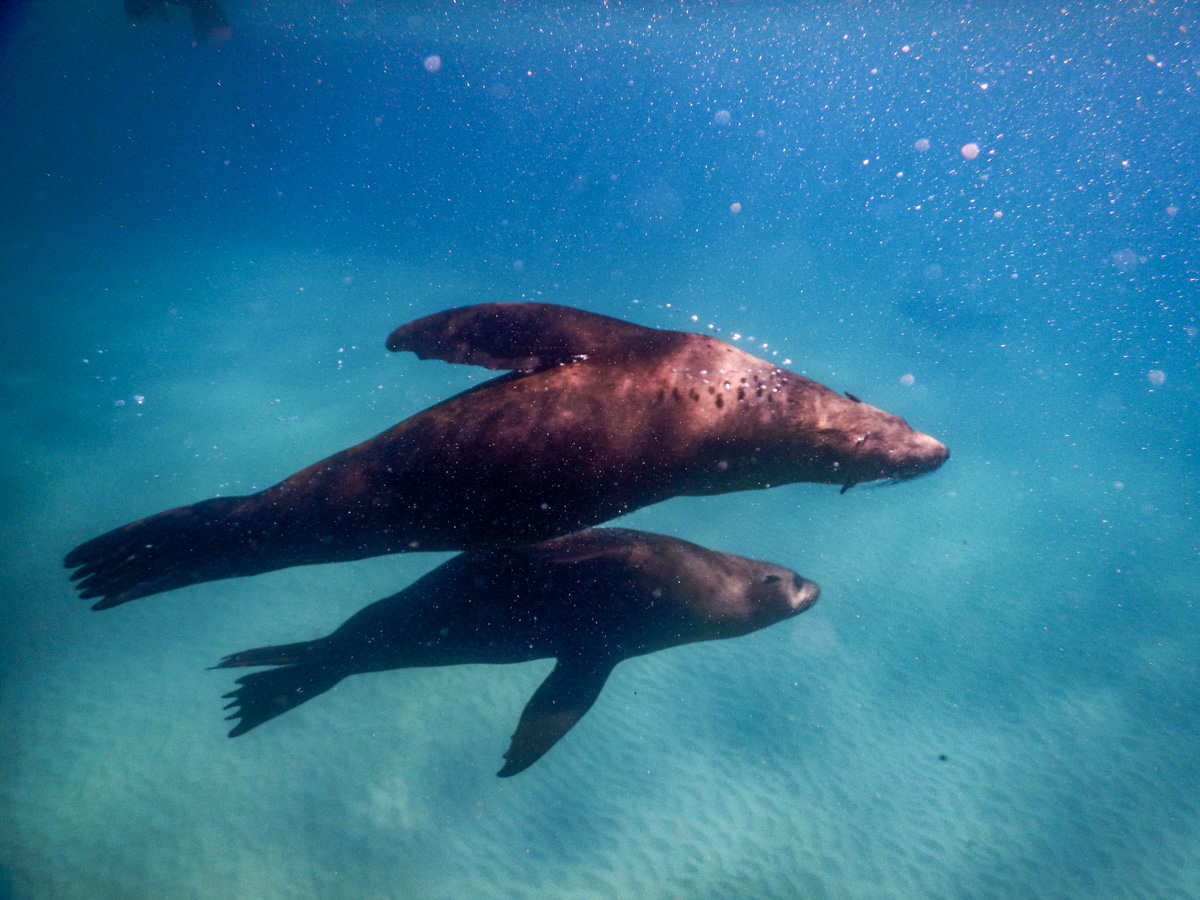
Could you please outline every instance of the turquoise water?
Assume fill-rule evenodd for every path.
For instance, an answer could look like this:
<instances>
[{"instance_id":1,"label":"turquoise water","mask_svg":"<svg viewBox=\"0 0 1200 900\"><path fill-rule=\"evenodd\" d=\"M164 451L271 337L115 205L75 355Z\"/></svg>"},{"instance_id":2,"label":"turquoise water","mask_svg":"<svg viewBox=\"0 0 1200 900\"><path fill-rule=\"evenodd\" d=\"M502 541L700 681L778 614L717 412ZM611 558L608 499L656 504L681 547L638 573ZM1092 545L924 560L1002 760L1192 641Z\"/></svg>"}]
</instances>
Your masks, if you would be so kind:
<instances>
[{"instance_id":1,"label":"turquoise water","mask_svg":"<svg viewBox=\"0 0 1200 900\"><path fill-rule=\"evenodd\" d=\"M754 4L549 9L539 4L229 3L230 40L196 45L183 7L133 27L117 3L10 3L0 21L0 193L3 629L0 645L0 897L33 898L1131 898L1200 896L1200 527L1197 523L1200 365L1197 14L1183 2L1011 7L1001 14L918 5L832 4L785 14ZM205 584L94 613L72 594L61 556L84 538L170 506L260 488L481 380L485 371L386 353L382 341L396 325L452 305L523 298L565 303L656 327L709 331L899 415L952 448L940 472L890 488L805 486L661 503L620 522L793 568L822 585L822 601L800 617L742 639L682 647L619 665L593 710L541 762L512 780L494 777L522 707L551 664L412 670L358 678L232 742L219 700L238 674L205 669L236 650L321 636L366 603L399 590L447 556L415 554Z\"/></svg>"}]
</instances>

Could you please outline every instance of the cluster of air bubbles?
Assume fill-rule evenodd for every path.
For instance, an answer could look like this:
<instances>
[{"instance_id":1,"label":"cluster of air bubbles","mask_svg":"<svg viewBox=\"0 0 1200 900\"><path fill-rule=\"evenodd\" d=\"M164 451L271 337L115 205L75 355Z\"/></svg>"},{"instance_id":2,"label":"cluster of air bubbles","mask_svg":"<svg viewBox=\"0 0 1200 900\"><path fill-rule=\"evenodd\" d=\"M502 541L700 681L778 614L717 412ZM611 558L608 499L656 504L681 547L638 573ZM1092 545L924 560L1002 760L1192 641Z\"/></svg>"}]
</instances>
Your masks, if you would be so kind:
<instances>
[{"instance_id":1,"label":"cluster of air bubbles","mask_svg":"<svg viewBox=\"0 0 1200 900\"><path fill-rule=\"evenodd\" d=\"M968 160L974 160L981 154L981 148L977 142L972 141L964 144L960 148L960 152L963 157ZM920 153L928 152L931 148L931 143L929 139L925 138L919 138L912 145L914 150Z\"/></svg>"},{"instance_id":2,"label":"cluster of air bubbles","mask_svg":"<svg viewBox=\"0 0 1200 900\"><path fill-rule=\"evenodd\" d=\"M1112 267L1122 274L1128 274L1134 272L1138 266L1147 262L1148 258L1144 256L1139 256L1136 252L1131 249L1127 248L1115 251L1110 256L1110 260Z\"/></svg>"}]
</instances>

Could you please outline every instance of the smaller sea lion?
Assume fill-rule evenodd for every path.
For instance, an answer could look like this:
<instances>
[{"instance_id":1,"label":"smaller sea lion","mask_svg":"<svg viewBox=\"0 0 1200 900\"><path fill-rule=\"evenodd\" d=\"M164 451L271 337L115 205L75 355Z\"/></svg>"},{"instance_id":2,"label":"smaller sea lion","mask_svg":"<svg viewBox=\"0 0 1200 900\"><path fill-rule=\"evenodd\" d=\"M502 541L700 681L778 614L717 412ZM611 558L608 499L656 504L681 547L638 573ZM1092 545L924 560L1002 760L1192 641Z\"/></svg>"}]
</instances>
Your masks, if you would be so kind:
<instances>
[{"instance_id":1,"label":"smaller sea lion","mask_svg":"<svg viewBox=\"0 0 1200 900\"><path fill-rule=\"evenodd\" d=\"M612 669L622 660L687 643L740 636L797 615L812 606L819 594L818 585L781 566L714 551L685 541L655 534L615 528L586 530L522 548L463 552L396 594L365 607L328 636L317 640L248 650L225 657L215 668L270 665L282 667L241 677L228 705L237 723L228 736L235 737L324 692L349 675L412 667L516 663L554 657L557 664L526 705L499 774L502 778L520 773L543 755L591 708Z\"/></svg>"}]
</instances>

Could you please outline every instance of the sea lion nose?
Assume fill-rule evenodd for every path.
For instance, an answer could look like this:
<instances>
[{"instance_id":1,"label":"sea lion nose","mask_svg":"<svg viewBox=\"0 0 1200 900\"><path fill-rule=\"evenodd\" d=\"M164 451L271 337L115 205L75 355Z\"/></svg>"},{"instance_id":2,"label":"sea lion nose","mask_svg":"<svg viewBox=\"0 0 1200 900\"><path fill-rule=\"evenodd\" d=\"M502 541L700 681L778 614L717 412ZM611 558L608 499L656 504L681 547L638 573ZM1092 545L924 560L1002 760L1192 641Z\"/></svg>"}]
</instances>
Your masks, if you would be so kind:
<instances>
[{"instance_id":1,"label":"sea lion nose","mask_svg":"<svg viewBox=\"0 0 1200 900\"><path fill-rule=\"evenodd\" d=\"M949 458L949 450L943 443L929 435L918 432L914 434L913 449L913 459L919 462L919 471L924 472L932 471L940 467Z\"/></svg>"},{"instance_id":2,"label":"sea lion nose","mask_svg":"<svg viewBox=\"0 0 1200 900\"><path fill-rule=\"evenodd\" d=\"M800 613L812 606L819 597L820 590L819 585L804 578L797 574L793 580L796 591L792 599L792 607Z\"/></svg>"}]
</instances>

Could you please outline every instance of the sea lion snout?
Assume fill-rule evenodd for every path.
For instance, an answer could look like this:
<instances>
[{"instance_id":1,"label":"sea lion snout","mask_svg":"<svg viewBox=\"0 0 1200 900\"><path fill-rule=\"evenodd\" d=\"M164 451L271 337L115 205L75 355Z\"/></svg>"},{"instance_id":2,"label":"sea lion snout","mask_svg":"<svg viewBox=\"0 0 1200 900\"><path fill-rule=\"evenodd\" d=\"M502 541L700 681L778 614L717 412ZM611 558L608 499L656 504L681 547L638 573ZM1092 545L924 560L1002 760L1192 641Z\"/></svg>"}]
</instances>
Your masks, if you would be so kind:
<instances>
[{"instance_id":1,"label":"sea lion snout","mask_svg":"<svg viewBox=\"0 0 1200 900\"><path fill-rule=\"evenodd\" d=\"M790 598L790 604L797 614L804 612L813 606L819 597L820 591L819 585L795 573L793 577L793 585L794 589Z\"/></svg>"},{"instance_id":2,"label":"sea lion snout","mask_svg":"<svg viewBox=\"0 0 1200 900\"><path fill-rule=\"evenodd\" d=\"M929 435L913 429L901 418L879 411L876 419L866 433L856 439L856 448L860 459L869 466L878 466L876 472L863 480L886 478L894 480L907 480L936 470L948 459L949 451L945 444Z\"/></svg>"},{"instance_id":3,"label":"sea lion snout","mask_svg":"<svg viewBox=\"0 0 1200 900\"><path fill-rule=\"evenodd\" d=\"M746 592L736 602L744 611L744 622L754 629L801 614L813 606L819 597L820 589L817 584L790 570L767 563L764 575L760 573Z\"/></svg>"},{"instance_id":4,"label":"sea lion snout","mask_svg":"<svg viewBox=\"0 0 1200 900\"><path fill-rule=\"evenodd\" d=\"M938 439L918 431L914 432L912 474L902 476L902 478L912 478L941 468L943 463L950 459L950 449Z\"/></svg>"},{"instance_id":5,"label":"sea lion snout","mask_svg":"<svg viewBox=\"0 0 1200 900\"><path fill-rule=\"evenodd\" d=\"M936 470L949 458L949 450L943 443L929 435L914 431L907 448L910 461L899 478L907 479Z\"/></svg>"},{"instance_id":6,"label":"sea lion snout","mask_svg":"<svg viewBox=\"0 0 1200 900\"><path fill-rule=\"evenodd\" d=\"M912 479L937 470L949 457L949 450L944 444L929 435L914 430L898 417L882 413L872 429L865 429L855 438L853 430L847 433L853 444L845 455L849 459L835 459L831 465L835 481L840 479L844 483L843 492L855 484L885 479L893 483Z\"/></svg>"}]
</instances>

